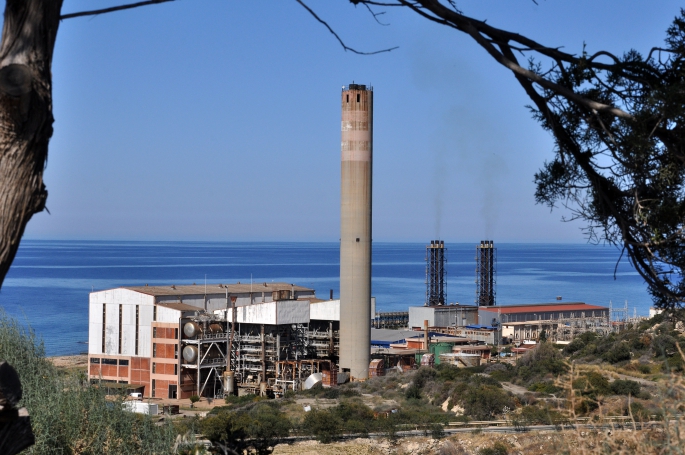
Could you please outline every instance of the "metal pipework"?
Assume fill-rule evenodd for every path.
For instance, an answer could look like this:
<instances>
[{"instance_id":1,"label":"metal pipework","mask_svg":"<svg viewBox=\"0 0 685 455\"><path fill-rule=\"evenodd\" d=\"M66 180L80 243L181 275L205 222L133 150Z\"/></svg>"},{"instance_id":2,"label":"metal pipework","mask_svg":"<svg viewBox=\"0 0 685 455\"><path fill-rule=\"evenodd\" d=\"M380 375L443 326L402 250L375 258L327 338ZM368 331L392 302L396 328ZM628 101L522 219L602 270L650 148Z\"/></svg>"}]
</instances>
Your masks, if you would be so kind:
<instances>
[{"instance_id":1,"label":"metal pipework","mask_svg":"<svg viewBox=\"0 0 685 455\"><path fill-rule=\"evenodd\" d=\"M372 160L373 138L373 92L371 88L361 84L350 84L348 88L343 87L341 98L342 117L341 130L341 217L340 260L340 367L344 370L348 370L353 379L368 379L370 356L371 245L372 221Z\"/></svg>"}]
</instances>

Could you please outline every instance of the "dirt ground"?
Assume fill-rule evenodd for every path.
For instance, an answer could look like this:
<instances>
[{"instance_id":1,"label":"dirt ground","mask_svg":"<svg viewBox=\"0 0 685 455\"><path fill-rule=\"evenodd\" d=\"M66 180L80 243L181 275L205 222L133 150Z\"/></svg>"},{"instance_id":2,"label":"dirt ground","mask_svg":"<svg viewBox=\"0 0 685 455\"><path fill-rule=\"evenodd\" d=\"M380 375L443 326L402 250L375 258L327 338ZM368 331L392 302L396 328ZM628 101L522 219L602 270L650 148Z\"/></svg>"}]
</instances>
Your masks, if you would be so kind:
<instances>
[{"instance_id":1,"label":"dirt ground","mask_svg":"<svg viewBox=\"0 0 685 455\"><path fill-rule=\"evenodd\" d=\"M70 356L63 356L51 357L47 358L58 368L75 369L83 368L85 370L87 369L88 355L72 355Z\"/></svg>"}]
</instances>

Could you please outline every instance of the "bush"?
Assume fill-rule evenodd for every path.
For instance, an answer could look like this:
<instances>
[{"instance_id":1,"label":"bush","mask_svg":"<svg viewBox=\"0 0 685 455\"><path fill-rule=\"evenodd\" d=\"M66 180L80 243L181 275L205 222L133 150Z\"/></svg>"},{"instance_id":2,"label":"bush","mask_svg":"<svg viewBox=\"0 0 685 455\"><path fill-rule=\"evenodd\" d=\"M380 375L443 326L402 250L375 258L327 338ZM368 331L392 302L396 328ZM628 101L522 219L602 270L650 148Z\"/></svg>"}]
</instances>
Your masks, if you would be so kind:
<instances>
[{"instance_id":1,"label":"bush","mask_svg":"<svg viewBox=\"0 0 685 455\"><path fill-rule=\"evenodd\" d=\"M324 410L312 410L306 414L302 426L303 431L307 434L315 436L318 441L326 444L331 442L338 438L342 432L341 430L343 425L340 419L332 412Z\"/></svg>"},{"instance_id":2,"label":"bush","mask_svg":"<svg viewBox=\"0 0 685 455\"><path fill-rule=\"evenodd\" d=\"M505 407L513 408L514 404L508 394L500 388L490 385L481 385L470 389L462 400L465 414L477 420L489 420L502 413Z\"/></svg>"},{"instance_id":3,"label":"bush","mask_svg":"<svg viewBox=\"0 0 685 455\"><path fill-rule=\"evenodd\" d=\"M638 396L640 393L641 387L639 383L635 381L629 380L622 380L618 379L611 383L610 387L612 392L617 395L625 395Z\"/></svg>"},{"instance_id":4,"label":"bush","mask_svg":"<svg viewBox=\"0 0 685 455\"><path fill-rule=\"evenodd\" d=\"M432 438L435 439L441 439L445 437L445 435L444 426L439 424L432 424L430 427L430 433Z\"/></svg>"},{"instance_id":5,"label":"bush","mask_svg":"<svg viewBox=\"0 0 685 455\"><path fill-rule=\"evenodd\" d=\"M508 449L506 445L501 442L497 442L492 446L487 448L483 448L478 451L478 455L508 455Z\"/></svg>"},{"instance_id":6,"label":"bush","mask_svg":"<svg viewBox=\"0 0 685 455\"><path fill-rule=\"evenodd\" d=\"M32 454L57 453L128 454L133 453L170 454L174 438L173 427L169 425L156 426L149 416L135 415L122 409L122 399L107 400L103 390L95 386L91 386L76 375L61 372L45 358L42 342L38 341L33 331L20 326L17 321L0 310L0 357L15 368L22 382L23 397L19 405L26 407L29 412L35 438L35 444L21 453Z\"/></svg>"},{"instance_id":7,"label":"bush","mask_svg":"<svg viewBox=\"0 0 685 455\"><path fill-rule=\"evenodd\" d=\"M589 372L572 382L572 388L581 392L582 395L595 398L599 395L604 396L610 394L612 390L607 379L601 373L595 372Z\"/></svg>"},{"instance_id":8,"label":"bush","mask_svg":"<svg viewBox=\"0 0 685 455\"><path fill-rule=\"evenodd\" d=\"M516 368L516 375L525 381L532 381L541 379L548 375L557 376L568 371L568 366L562 357L560 352L550 343L545 342L540 344L535 348L527 352L523 356L518 362Z\"/></svg>"},{"instance_id":9,"label":"bush","mask_svg":"<svg viewBox=\"0 0 685 455\"><path fill-rule=\"evenodd\" d=\"M608 351L603 354L602 358L606 361L613 364L618 363L622 361L630 360L631 354L629 347L626 343L620 342L615 345Z\"/></svg>"}]
</instances>

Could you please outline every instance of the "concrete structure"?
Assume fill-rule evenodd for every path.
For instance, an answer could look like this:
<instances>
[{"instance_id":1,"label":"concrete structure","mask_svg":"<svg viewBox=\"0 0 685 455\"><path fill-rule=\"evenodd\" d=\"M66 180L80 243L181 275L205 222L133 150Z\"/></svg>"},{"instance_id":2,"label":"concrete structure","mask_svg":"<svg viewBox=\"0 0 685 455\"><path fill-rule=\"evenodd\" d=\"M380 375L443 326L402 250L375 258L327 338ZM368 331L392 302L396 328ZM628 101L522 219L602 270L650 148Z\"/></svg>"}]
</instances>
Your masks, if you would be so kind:
<instances>
[{"instance_id":1,"label":"concrete structure","mask_svg":"<svg viewBox=\"0 0 685 455\"><path fill-rule=\"evenodd\" d=\"M424 320L428 320L428 327L455 327L476 324L478 321L478 307L472 305L450 304L449 305L409 307L409 328L415 330L419 330L423 329Z\"/></svg>"},{"instance_id":2,"label":"concrete structure","mask_svg":"<svg viewBox=\"0 0 685 455\"><path fill-rule=\"evenodd\" d=\"M370 335L371 261L372 205L372 161L373 139L373 90L365 85L351 84L347 88L343 87L341 98L342 115L341 132L341 216L340 259L340 298L341 302L340 325L340 366L343 372L349 372L353 379L367 379L370 360Z\"/></svg>"},{"instance_id":3,"label":"concrete structure","mask_svg":"<svg viewBox=\"0 0 685 455\"><path fill-rule=\"evenodd\" d=\"M446 301L445 265L446 261L445 255L446 249L442 240L431 240L430 244L426 247L426 297L425 306L431 306L444 305Z\"/></svg>"},{"instance_id":4,"label":"concrete structure","mask_svg":"<svg viewBox=\"0 0 685 455\"><path fill-rule=\"evenodd\" d=\"M265 283L227 285L153 286L125 287L91 293L89 307L89 378L94 381L105 381L113 385L129 385L126 389L140 391L145 397L186 398L194 394L211 397L222 396L222 374L229 367L238 388L254 392L263 389L274 392L285 387L297 387L301 377L336 363L338 338L337 319L320 319L310 325L310 301L317 301L314 290L286 283ZM234 304L236 329L232 337L230 332ZM319 346L320 337L325 337L324 346ZM279 382L287 376L286 383Z\"/></svg>"},{"instance_id":5,"label":"concrete structure","mask_svg":"<svg viewBox=\"0 0 685 455\"><path fill-rule=\"evenodd\" d=\"M496 325L501 326L501 336L510 341L537 340L544 329L548 339L555 341L569 340L578 334L590 331L601 333L608 333L614 329L609 321L610 308L578 302L550 303L498 306L488 307L479 307L479 324Z\"/></svg>"},{"instance_id":6,"label":"concrete structure","mask_svg":"<svg viewBox=\"0 0 685 455\"><path fill-rule=\"evenodd\" d=\"M486 240L481 242L476 248L476 296L475 303L479 306L494 306L496 303L496 259L497 261L496 249L492 240Z\"/></svg>"}]
</instances>

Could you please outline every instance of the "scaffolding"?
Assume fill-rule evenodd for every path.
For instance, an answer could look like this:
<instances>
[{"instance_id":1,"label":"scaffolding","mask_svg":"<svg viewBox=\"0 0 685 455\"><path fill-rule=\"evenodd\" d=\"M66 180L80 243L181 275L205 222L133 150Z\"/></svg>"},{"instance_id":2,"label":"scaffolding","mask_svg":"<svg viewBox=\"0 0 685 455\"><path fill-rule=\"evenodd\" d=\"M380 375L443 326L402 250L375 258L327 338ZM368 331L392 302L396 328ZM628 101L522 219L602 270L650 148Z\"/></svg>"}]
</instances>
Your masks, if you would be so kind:
<instances>
[{"instance_id":1,"label":"scaffolding","mask_svg":"<svg viewBox=\"0 0 685 455\"><path fill-rule=\"evenodd\" d=\"M426 297L425 306L444 305L446 300L445 281L445 262L446 264L444 241L438 240L431 240L430 244L426 248Z\"/></svg>"},{"instance_id":2,"label":"scaffolding","mask_svg":"<svg viewBox=\"0 0 685 455\"><path fill-rule=\"evenodd\" d=\"M485 240L480 242L476 247L476 294L475 303L479 306L494 306L496 302L496 270L497 252L492 240Z\"/></svg>"}]
</instances>

